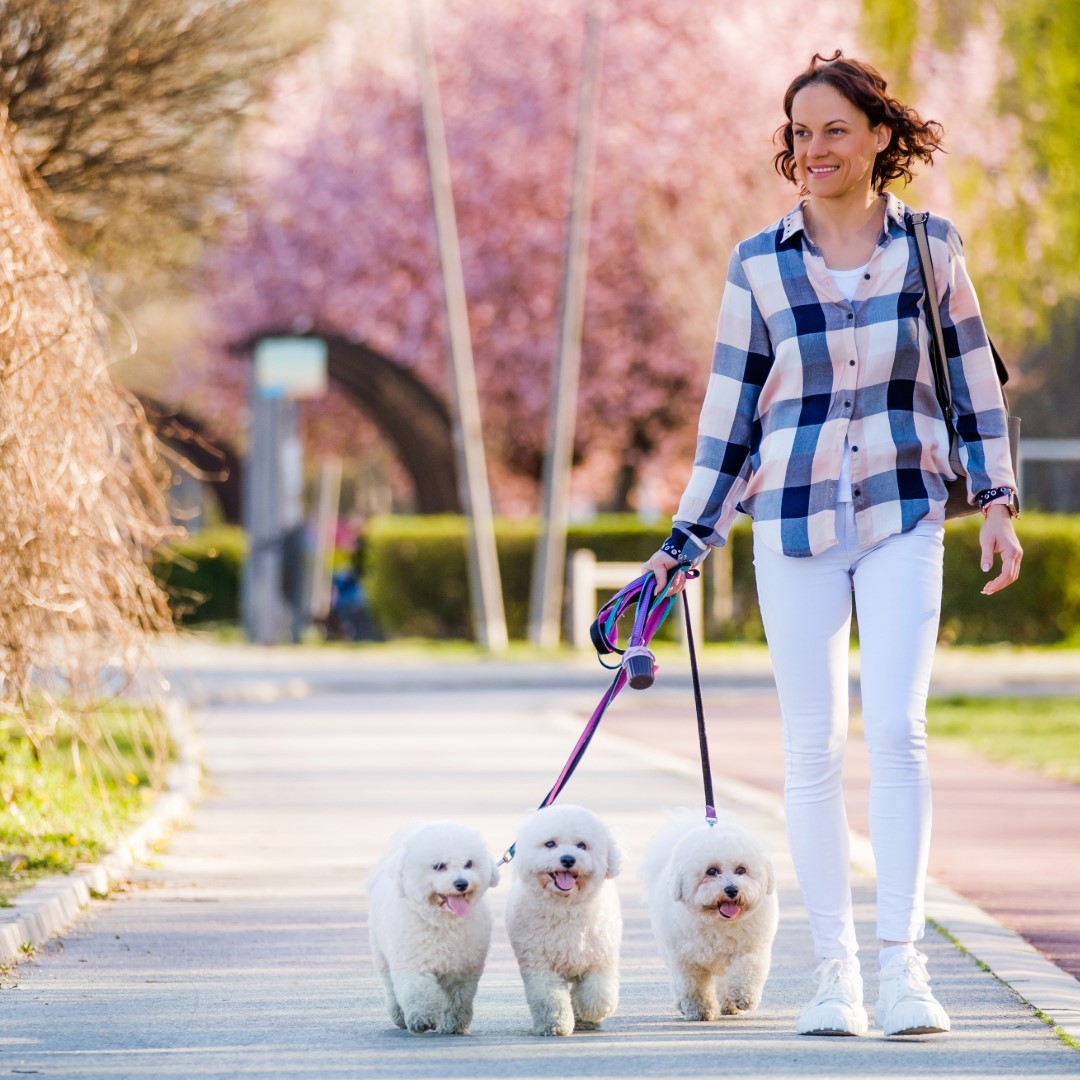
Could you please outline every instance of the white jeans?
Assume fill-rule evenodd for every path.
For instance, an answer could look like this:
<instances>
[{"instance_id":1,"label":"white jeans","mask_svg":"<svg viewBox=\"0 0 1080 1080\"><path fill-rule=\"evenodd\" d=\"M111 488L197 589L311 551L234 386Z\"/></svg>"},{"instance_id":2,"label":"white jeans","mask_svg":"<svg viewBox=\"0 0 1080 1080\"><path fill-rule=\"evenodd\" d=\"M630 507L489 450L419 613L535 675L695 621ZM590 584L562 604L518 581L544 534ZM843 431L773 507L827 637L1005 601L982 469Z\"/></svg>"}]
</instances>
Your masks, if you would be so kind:
<instances>
[{"instance_id":1,"label":"white jeans","mask_svg":"<svg viewBox=\"0 0 1080 1080\"><path fill-rule=\"evenodd\" d=\"M819 556L791 558L767 548L755 535L754 558L759 601L781 706L786 767L785 798L788 838L819 958L853 957L857 951L849 877L849 842L841 779L848 725L848 664L853 590L859 624L863 724L871 761L870 828L877 869L878 937L899 942L921 939L924 931L924 892L931 819L931 797L926 753L925 706L940 617L944 530L941 522L922 522L909 533L893 536L862 552L858 549L851 503L837 506L838 545Z\"/></svg>"}]
</instances>

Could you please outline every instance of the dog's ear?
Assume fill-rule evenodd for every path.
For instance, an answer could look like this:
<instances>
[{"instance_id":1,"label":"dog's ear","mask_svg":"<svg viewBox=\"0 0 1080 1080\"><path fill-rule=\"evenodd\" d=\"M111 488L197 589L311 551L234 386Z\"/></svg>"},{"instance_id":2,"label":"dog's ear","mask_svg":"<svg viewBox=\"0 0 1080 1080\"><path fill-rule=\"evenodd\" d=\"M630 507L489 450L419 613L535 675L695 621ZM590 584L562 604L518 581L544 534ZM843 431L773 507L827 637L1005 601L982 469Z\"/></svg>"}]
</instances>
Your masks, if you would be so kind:
<instances>
[{"instance_id":1,"label":"dog's ear","mask_svg":"<svg viewBox=\"0 0 1080 1080\"><path fill-rule=\"evenodd\" d=\"M405 883L406 861L401 852L396 852L392 862L388 868L388 873L398 896L403 898L406 897Z\"/></svg>"},{"instance_id":2,"label":"dog's ear","mask_svg":"<svg viewBox=\"0 0 1080 1080\"><path fill-rule=\"evenodd\" d=\"M766 859L765 863L766 879L766 894L773 894L776 890L776 883L774 867L771 860Z\"/></svg>"},{"instance_id":3,"label":"dog's ear","mask_svg":"<svg viewBox=\"0 0 1080 1080\"><path fill-rule=\"evenodd\" d=\"M670 881L670 890L672 899L678 902L684 902L689 899L685 887L685 875L681 873L672 873Z\"/></svg>"},{"instance_id":4,"label":"dog's ear","mask_svg":"<svg viewBox=\"0 0 1080 1080\"><path fill-rule=\"evenodd\" d=\"M620 873L622 865L622 855L621 850L615 842L611 841L608 846L607 857L606 878L614 878Z\"/></svg>"}]
</instances>

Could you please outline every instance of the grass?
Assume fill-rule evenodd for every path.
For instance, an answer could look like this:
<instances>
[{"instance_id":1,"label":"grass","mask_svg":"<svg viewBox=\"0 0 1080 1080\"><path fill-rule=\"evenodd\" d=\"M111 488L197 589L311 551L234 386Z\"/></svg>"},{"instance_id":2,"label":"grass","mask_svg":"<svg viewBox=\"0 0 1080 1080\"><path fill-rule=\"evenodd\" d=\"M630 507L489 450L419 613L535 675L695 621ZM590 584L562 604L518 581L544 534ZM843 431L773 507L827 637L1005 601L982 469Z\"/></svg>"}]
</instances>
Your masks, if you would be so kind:
<instances>
[{"instance_id":1,"label":"grass","mask_svg":"<svg viewBox=\"0 0 1080 1080\"><path fill-rule=\"evenodd\" d=\"M930 700L927 711L929 732L933 738L947 738L960 740L977 752L991 759L1039 771L1045 774L1080 784L1080 697L1025 697L991 698L951 697Z\"/></svg>"},{"instance_id":2,"label":"grass","mask_svg":"<svg viewBox=\"0 0 1080 1080\"><path fill-rule=\"evenodd\" d=\"M71 872L77 864L100 859L126 829L139 820L155 795L156 770L161 765L159 749L168 745L164 721L160 714L148 710L114 707L95 717L94 731L101 733L91 746L62 728L35 753L32 743L9 718L0 718L0 906L10 906L15 896L41 878L56 872Z\"/></svg>"}]
</instances>

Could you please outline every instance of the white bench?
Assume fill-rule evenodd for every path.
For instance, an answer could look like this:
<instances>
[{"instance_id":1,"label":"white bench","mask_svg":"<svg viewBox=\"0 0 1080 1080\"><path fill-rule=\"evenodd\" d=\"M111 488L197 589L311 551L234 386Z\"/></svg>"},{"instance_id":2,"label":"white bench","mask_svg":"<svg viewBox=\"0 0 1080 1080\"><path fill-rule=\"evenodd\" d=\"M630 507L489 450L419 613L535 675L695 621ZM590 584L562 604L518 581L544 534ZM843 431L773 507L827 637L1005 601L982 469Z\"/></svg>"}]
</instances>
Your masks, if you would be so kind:
<instances>
[{"instance_id":1,"label":"white bench","mask_svg":"<svg viewBox=\"0 0 1080 1080\"><path fill-rule=\"evenodd\" d=\"M601 603L642 574L641 562L598 562L594 552L585 548L574 552L569 561L571 640L576 648L589 649L593 647L589 631L600 605L597 598L597 590L607 590ZM697 644L703 643L704 606L701 578L690 582L687 590L692 630ZM685 620L680 600L667 617L676 621L679 640L685 644ZM624 644L631 630L631 625L625 625L623 637ZM632 620L633 613L628 611L622 622Z\"/></svg>"}]
</instances>

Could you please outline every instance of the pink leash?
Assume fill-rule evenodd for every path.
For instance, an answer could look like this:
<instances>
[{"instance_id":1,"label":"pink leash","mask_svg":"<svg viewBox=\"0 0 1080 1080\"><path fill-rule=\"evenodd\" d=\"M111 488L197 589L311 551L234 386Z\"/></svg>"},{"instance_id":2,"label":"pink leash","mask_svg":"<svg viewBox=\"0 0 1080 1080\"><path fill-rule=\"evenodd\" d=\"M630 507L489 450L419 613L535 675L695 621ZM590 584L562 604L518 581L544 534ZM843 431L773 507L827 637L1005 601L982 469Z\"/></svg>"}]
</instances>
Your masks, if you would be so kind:
<instances>
[{"instance_id":1,"label":"pink leash","mask_svg":"<svg viewBox=\"0 0 1080 1080\"><path fill-rule=\"evenodd\" d=\"M599 657L605 654L616 653L622 655L615 677L592 714L554 784L542 801L539 809L553 804L579 764L608 707L625 685L644 690L653 684L655 677L655 659L647 646L670 611L676 597L670 594L671 579L658 598L654 599L655 577L649 572L636 579L613 596L600 610L590 632ZM625 650L618 647L618 621L636 600L637 606L632 632ZM515 853L515 845L511 844L499 861L500 866L511 861ZM690 578L698 577L700 571L677 567L671 574L684 573ZM694 663L695 687L697 687L696 668Z\"/></svg>"}]
</instances>

